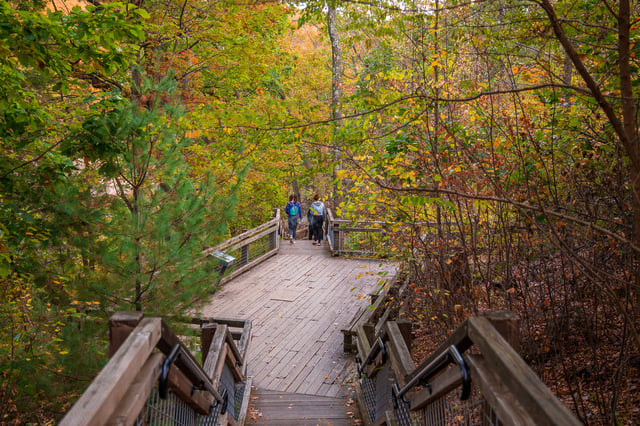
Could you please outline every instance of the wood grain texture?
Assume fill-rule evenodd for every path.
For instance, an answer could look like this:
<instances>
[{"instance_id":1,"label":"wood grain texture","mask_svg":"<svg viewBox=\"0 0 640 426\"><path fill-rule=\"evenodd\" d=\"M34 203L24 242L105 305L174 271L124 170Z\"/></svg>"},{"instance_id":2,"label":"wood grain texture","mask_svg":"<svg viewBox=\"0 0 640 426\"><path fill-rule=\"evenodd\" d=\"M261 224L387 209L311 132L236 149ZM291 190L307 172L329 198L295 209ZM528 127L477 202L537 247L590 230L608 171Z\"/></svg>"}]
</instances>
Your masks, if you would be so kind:
<instances>
[{"instance_id":1,"label":"wood grain texture","mask_svg":"<svg viewBox=\"0 0 640 426\"><path fill-rule=\"evenodd\" d=\"M338 426L356 424L353 419L355 413L351 410L355 407L347 405L345 399L313 395L292 394L274 391L254 390L252 394L251 409L248 416L247 424L273 425L284 426L288 425L305 426L329 425Z\"/></svg>"},{"instance_id":2,"label":"wood grain texture","mask_svg":"<svg viewBox=\"0 0 640 426\"><path fill-rule=\"evenodd\" d=\"M283 242L279 254L228 283L210 299L210 303L199 312L206 317L228 317L252 320L252 337L246 354L247 374L253 377L253 383L258 389L334 397L347 395L348 391L343 385L343 379L352 375L353 360L343 353L343 337L340 330L348 326L360 308L367 306L369 293L375 290L383 272L387 278L395 272L396 264L376 260L359 260L330 257L325 245L313 246L309 240L299 240L294 244ZM281 294L296 294L293 300L277 300Z\"/></svg>"}]
</instances>

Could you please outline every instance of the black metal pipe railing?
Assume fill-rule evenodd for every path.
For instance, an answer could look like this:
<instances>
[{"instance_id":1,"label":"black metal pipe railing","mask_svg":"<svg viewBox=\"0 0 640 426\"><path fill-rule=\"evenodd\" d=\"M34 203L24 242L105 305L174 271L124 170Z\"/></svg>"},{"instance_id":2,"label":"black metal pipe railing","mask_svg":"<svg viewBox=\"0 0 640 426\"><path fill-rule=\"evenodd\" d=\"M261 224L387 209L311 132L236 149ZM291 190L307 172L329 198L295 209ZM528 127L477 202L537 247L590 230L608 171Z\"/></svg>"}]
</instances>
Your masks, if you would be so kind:
<instances>
[{"instance_id":1,"label":"black metal pipe railing","mask_svg":"<svg viewBox=\"0 0 640 426\"><path fill-rule=\"evenodd\" d=\"M413 387L418 384L428 385L428 381L449 364L454 363L459 366L462 377L462 387L459 395L460 399L464 401L469 397L471 390L471 380L467 364L455 345L451 345L447 350L442 352L439 356L426 366L401 389L400 389L396 382L393 387L393 398L394 406L397 406L397 401L403 398L406 393Z\"/></svg>"},{"instance_id":2,"label":"black metal pipe railing","mask_svg":"<svg viewBox=\"0 0 640 426\"><path fill-rule=\"evenodd\" d=\"M172 349L169 355L163 363L159 380L159 394L162 399L166 399L168 391L168 378L171 365L177 360L180 359L183 364L194 376L198 377L199 381L198 385L194 385L193 390L205 390L212 394L218 403L224 403L224 398L213 386L213 385L199 365L189 356L181 356L183 350L184 350L180 344L176 344Z\"/></svg>"},{"instance_id":3,"label":"black metal pipe railing","mask_svg":"<svg viewBox=\"0 0 640 426\"><path fill-rule=\"evenodd\" d=\"M382 352L382 364L386 364L387 354L386 348L381 336L374 342L374 343L369 352L369 353L363 363L358 363L358 377L361 378L363 373L366 366L374 362L375 357L377 356L378 352Z\"/></svg>"}]
</instances>

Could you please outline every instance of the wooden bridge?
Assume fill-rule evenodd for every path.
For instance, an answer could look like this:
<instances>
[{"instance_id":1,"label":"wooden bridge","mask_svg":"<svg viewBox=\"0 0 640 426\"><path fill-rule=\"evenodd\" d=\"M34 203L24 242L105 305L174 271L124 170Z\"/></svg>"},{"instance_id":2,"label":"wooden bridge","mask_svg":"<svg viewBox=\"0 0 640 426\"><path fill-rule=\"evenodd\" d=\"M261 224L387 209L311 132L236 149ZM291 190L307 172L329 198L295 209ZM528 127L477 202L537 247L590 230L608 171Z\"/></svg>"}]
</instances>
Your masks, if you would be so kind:
<instances>
[{"instance_id":1,"label":"wooden bridge","mask_svg":"<svg viewBox=\"0 0 640 426\"><path fill-rule=\"evenodd\" d=\"M190 322L199 330L200 363L196 359L187 338L179 337L159 318L145 318L139 313L116 313L110 323L111 360L60 424L166 424L205 425L268 424L282 425L421 424L580 424L537 378L511 347L517 340L517 319L511 314L491 314L484 318L470 318L423 364L416 366L410 358L411 325L391 319L390 299L400 294L407 285L397 278L394 263L370 259L349 259L333 256L349 252L363 254L381 242L381 226L334 221L330 213L325 224L325 246L313 246L310 241L280 242L280 214L276 210L272 220L209 250L205 254L227 254L220 263L226 284ZM229 256L236 260L227 270ZM376 299L369 302L369 293L376 293Z\"/></svg>"}]
</instances>

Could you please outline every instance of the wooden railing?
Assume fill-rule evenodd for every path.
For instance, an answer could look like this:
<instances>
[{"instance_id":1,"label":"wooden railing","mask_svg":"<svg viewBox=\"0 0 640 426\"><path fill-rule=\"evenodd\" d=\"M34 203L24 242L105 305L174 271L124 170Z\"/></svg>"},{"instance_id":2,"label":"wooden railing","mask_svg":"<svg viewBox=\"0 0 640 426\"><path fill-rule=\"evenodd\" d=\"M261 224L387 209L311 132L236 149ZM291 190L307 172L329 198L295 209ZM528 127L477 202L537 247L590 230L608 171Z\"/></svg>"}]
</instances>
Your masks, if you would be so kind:
<instances>
[{"instance_id":1,"label":"wooden railing","mask_svg":"<svg viewBox=\"0 0 640 426\"><path fill-rule=\"evenodd\" d=\"M434 234L438 224L429 222L415 222L393 223L369 220L365 221L353 221L334 217L332 210L327 208L327 212L323 226L324 233L327 237L329 248L334 256L375 257L392 257L396 254L400 254L402 250L398 245L408 236L412 234L419 237L424 234Z\"/></svg>"},{"instance_id":2,"label":"wooden railing","mask_svg":"<svg viewBox=\"0 0 640 426\"><path fill-rule=\"evenodd\" d=\"M327 208L323 228L324 233L327 237L328 242L332 255L337 256L357 256L361 257L382 256L388 256L391 250L387 233L388 227L385 222L369 221L361 221L355 222L334 217L331 209Z\"/></svg>"},{"instance_id":3,"label":"wooden railing","mask_svg":"<svg viewBox=\"0 0 640 426\"><path fill-rule=\"evenodd\" d=\"M514 349L518 345L519 329L517 316L509 312L489 312L482 316L469 318L430 356L417 367L411 358L411 323L406 321L389 321L382 315L377 323L358 316L353 330L345 330L355 335L360 377L358 391L358 400L365 424L394 425L502 424L507 425L577 425L581 424L565 405L559 401L526 364ZM387 310L375 307L367 311ZM372 318L376 315L366 313L365 317ZM456 354L461 354L458 360Z\"/></svg>"},{"instance_id":4,"label":"wooden railing","mask_svg":"<svg viewBox=\"0 0 640 426\"><path fill-rule=\"evenodd\" d=\"M255 266L277 253L279 248L280 230L280 209L274 209L272 219L267 222L233 237L214 247L204 250L204 256L210 255L216 251L220 251L235 258L234 263L226 271L218 284L223 284Z\"/></svg>"},{"instance_id":5,"label":"wooden railing","mask_svg":"<svg viewBox=\"0 0 640 426\"><path fill-rule=\"evenodd\" d=\"M180 424L193 424L230 425L243 424L248 406L251 382L243 376L244 361L251 331L251 321L223 319L194 319L193 323L201 326L202 363L197 361L183 341L159 318L144 318L140 312L119 312L112 316L110 322L110 360L62 420L60 425L151 424L163 424L181 418Z\"/></svg>"}]
</instances>

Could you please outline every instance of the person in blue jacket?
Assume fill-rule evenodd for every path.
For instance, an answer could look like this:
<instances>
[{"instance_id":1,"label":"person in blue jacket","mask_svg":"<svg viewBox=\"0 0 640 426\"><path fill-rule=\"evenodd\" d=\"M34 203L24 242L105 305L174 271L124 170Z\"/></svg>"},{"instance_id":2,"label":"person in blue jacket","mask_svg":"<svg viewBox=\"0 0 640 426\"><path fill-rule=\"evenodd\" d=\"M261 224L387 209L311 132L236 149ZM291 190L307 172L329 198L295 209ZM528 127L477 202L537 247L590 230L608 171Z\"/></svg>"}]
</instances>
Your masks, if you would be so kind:
<instances>
[{"instance_id":1,"label":"person in blue jacket","mask_svg":"<svg viewBox=\"0 0 640 426\"><path fill-rule=\"evenodd\" d=\"M285 212L288 217L288 224L290 240L291 245L295 243L296 233L297 228L298 224L298 219L302 220L301 205L297 200L297 196L294 194L289 197L289 201L285 208Z\"/></svg>"}]
</instances>

